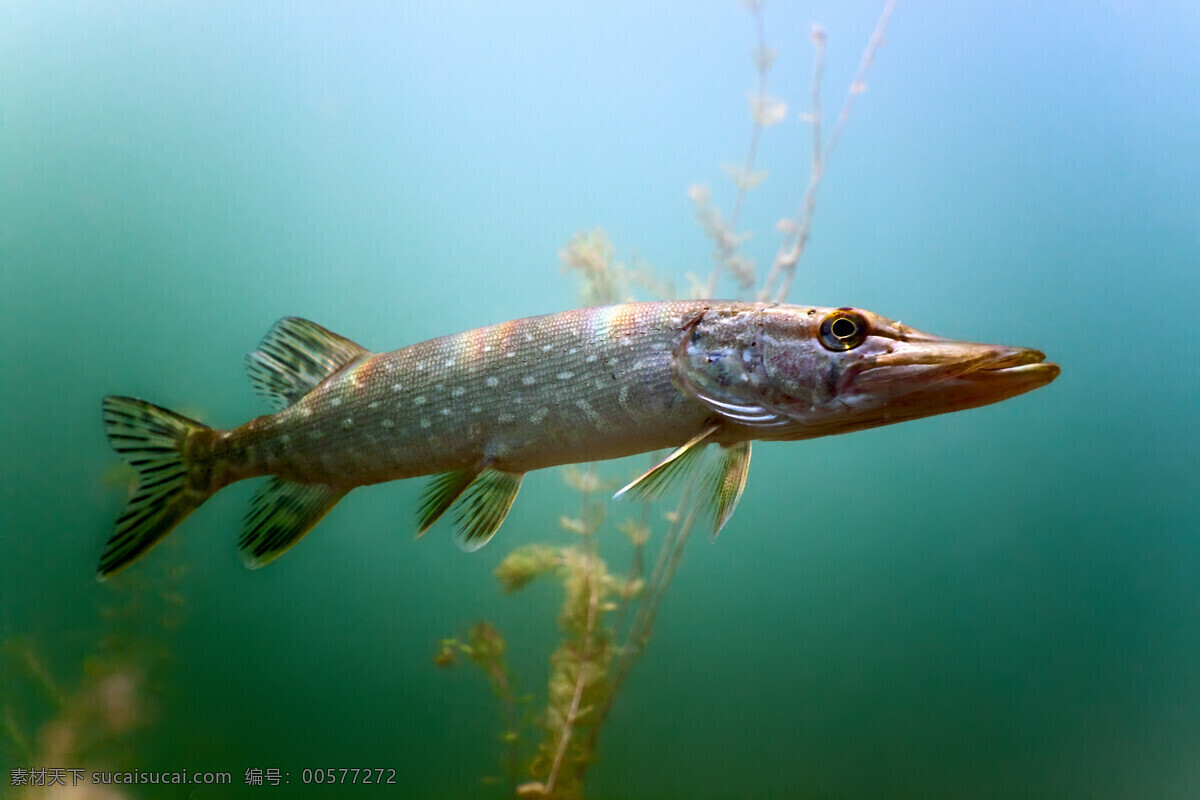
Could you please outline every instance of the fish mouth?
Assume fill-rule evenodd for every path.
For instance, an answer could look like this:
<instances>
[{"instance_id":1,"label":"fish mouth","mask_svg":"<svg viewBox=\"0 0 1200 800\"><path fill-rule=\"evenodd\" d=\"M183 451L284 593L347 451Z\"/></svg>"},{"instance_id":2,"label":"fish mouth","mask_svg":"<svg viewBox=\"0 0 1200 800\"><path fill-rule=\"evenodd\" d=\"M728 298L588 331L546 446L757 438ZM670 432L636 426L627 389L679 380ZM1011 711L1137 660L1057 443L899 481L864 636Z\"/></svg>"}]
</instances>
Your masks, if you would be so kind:
<instances>
[{"instance_id":1,"label":"fish mouth","mask_svg":"<svg viewBox=\"0 0 1200 800\"><path fill-rule=\"evenodd\" d=\"M861 372L852 378L855 393L875 394L888 421L916 418L987 405L1031 391L1052 382L1061 372L1059 365L1045 360L1045 354L1037 349L966 342L938 337L906 328L889 342L888 349L863 363Z\"/></svg>"}]
</instances>

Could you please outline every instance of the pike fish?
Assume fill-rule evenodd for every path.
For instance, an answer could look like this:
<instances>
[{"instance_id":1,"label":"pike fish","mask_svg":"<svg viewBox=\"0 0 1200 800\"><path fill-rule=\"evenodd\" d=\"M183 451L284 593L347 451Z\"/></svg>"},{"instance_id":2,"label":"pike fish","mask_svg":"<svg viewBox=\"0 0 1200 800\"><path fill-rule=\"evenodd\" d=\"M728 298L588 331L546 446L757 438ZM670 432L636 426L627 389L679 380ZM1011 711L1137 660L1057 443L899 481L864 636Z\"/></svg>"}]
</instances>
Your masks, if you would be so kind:
<instances>
[{"instance_id":1,"label":"pike fish","mask_svg":"<svg viewBox=\"0 0 1200 800\"><path fill-rule=\"evenodd\" d=\"M103 419L111 445L138 474L139 487L120 516L99 562L98 578L105 579L139 558L223 486L245 479L270 475L253 498L238 545L247 567L259 568L290 548L355 487L433 474L418 507L416 530L421 534L449 510L460 546L471 551L484 545L502 524L528 471L566 464L595 461L672 448L671 454L617 494L655 498L703 463L692 484L716 534L731 516L745 485L753 440L788 441L840 434L994 403L1045 386L1061 371L1037 350L940 338L864 310L706 300L622 304L524 318L376 354L304 318L278 320L246 361L254 388L279 410L229 430L219 430L139 399L111 395L103 400Z\"/></svg>"}]
</instances>

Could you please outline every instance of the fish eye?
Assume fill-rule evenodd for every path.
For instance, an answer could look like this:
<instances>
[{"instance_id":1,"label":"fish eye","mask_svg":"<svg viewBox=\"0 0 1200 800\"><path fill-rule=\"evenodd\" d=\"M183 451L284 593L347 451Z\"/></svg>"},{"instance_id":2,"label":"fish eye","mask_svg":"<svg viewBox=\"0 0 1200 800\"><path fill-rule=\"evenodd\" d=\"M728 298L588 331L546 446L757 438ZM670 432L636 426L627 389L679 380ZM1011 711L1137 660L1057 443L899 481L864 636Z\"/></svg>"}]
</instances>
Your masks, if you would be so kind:
<instances>
[{"instance_id":1,"label":"fish eye","mask_svg":"<svg viewBox=\"0 0 1200 800\"><path fill-rule=\"evenodd\" d=\"M868 326L866 320L859 313L846 309L838 309L825 317L820 326L819 333L820 340L823 346L832 351L843 351L850 350L860 345L865 339L868 333Z\"/></svg>"}]
</instances>

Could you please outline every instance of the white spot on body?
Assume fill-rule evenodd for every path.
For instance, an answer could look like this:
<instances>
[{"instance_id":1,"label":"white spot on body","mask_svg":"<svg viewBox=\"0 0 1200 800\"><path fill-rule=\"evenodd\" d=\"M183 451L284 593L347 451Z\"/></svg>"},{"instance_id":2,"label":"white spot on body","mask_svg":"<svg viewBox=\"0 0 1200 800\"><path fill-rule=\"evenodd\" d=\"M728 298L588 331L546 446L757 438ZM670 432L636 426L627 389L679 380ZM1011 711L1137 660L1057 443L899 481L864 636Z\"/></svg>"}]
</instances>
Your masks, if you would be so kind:
<instances>
[{"instance_id":1,"label":"white spot on body","mask_svg":"<svg viewBox=\"0 0 1200 800\"><path fill-rule=\"evenodd\" d=\"M460 397L467 392L464 387L455 387L450 394L454 397Z\"/></svg>"},{"instance_id":2,"label":"white spot on body","mask_svg":"<svg viewBox=\"0 0 1200 800\"><path fill-rule=\"evenodd\" d=\"M422 406L427 402L427 398L423 395L417 395L413 400L413 404L417 406Z\"/></svg>"},{"instance_id":3,"label":"white spot on body","mask_svg":"<svg viewBox=\"0 0 1200 800\"><path fill-rule=\"evenodd\" d=\"M400 383L396 383L391 386L392 391L397 393L401 392L403 388Z\"/></svg>"},{"instance_id":4,"label":"white spot on body","mask_svg":"<svg viewBox=\"0 0 1200 800\"><path fill-rule=\"evenodd\" d=\"M557 379L565 381L570 379L574 377L574 373L569 371L563 371L556 375Z\"/></svg>"},{"instance_id":5,"label":"white spot on body","mask_svg":"<svg viewBox=\"0 0 1200 800\"><path fill-rule=\"evenodd\" d=\"M598 356L595 354L589 354L585 359L585 363L594 363L598 360Z\"/></svg>"},{"instance_id":6,"label":"white spot on body","mask_svg":"<svg viewBox=\"0 0 1200 800\"><path fill-rule=\"evenodd\" d=\"M485 345L483 348L483 352L489 352L493 349L491 345Z\"/></svg>"},{"instance_id":7,"label":"white spot on body","mask_svg":"<svg viewBox=\"0 0 1200 800\"><path fill-rule=\"evenodd\" d=\"M516 420L513 414L505 412L500 414L497 419L499 423L503 424L507 424L511 423Z\"/></svg>"},{"instance_id":8,"label":"white spot on body","mask_svg":"<svg viewBox=\"0 0 1200 800\"><path fill-rule=\"evenodd\" d=\"M546 344L541 348L542 352L546 353L550 352L553 348L553 344Z\"/></svg>"},{"instance_id":9,"label":"white spot on body","mask_svg":"<svg viewBox=\"0 0 1200 800\"><path fill-rule=\"evenodd\" d=\"M300 415L305 418L308 418L312 416L312 409L308 407L304 407L300 409Z\"/></svg>"},{"instance_id":10,"label":"white spot on body","mask_svg":"<svg viewBox=\"0 0 1200 800\"><path fill-rule=\"evenodd\" d=\"M368 404L368 408L374 410L372 409L377 409L380 405L380 401L373 401Z\"/></svg>"},{"instance_id":11,"label":"white spot on body","mask_svg":"<svg viewBox=\"0 0 1200 800\"><path fill-rule=\"evenodd\" d=\"M470 413L475 414L480 413L481 409L481 407L477 405L475 405L470 408Z\"/></svg>"},{"instance_id":12,"label":"white spot on body","mask_svg":"<svg viewBox=\"0 0 1200 800\"><path fill-rule=\"evenodd\" d=\"M531 375L527 375L522 379L522 383L527 386L532 385L536 382L535 376Z\"/></svg>"},{"instance_id":13,"label":"white spot on body","mask_svg":"<svg viewBox=\"0 0 1200 800\"><path fill-rule=\"evenodd\" d=\"M353 425L353 418L348 417L343 420L342 424L342 428L346 430L350 429Z\"/></svg>"},{"instance_id":14,"label":"white spot on body","mask_svg":"<svg viewBox=\"0 0 1200 800\"><path fill-rule=\"evenodd\" d=\"M454 366L456 361L452 358L445 360L445 367L450 368Z\"/></svg>"},{"instance_id":15,"label":"white spot on body","mask_svg":"<svg viewBox=\"0 0 1200 800\"><path fill-rule=\"evenodd\" d=\"M541 407L530 416L530 422L536 425L540 425L549 414L549 409L546 407Z\"/></svg>"},{"instance_id":16,"label":"white spot on body","mask_svg":"<svg viewBox=\"0 0 1200 800\"><path fill-rule=\"evenodd\" d=\"M442 416L450 416L452 412L451 413L451 409L447 408L443 408L440 412Z\"/></svg>"},{"instance_id":17,"label":"white spot on body","mask_svg":"<svg viewBox=\"0 0 1200 800\"><path fill-rule=\"evenodd\" d=\"M584 399L576 400L576 405L594 425L600 426L604 423L600 414L594 410L590 403Z\"/></svg>"},{"instance_id":18,"label":"white spot on body","mask_svg":"<svg viewBox=\"0 0 1200 800\"><path fill-rule=\"evenodd\" d=\"M577 353L579 348L575 347L571 347L568 351L568 355L573 355Z\"/></svg>"},{"instance_id":19,"label":"white spot on body","mask_svg":"<svg viewBox=\"0 0 1200 800\"><path fill-rule=\"evenodd\" d=\"M488 387L494 387L498 386L499 380L494 376L489 376L485 382Z\"/></svg>"},{"instance_id":20,"label":"white spot on body","mask_svg":"<svg viewBox=\"0 0 1200 800\"><path fill-rule=\"evenodd\" d=\"M341 405L342 400L338 397L331 397L330 402L331 406L336 407Z\"/></svg>"},{"instance_id":21,"label":"white spot on body","mask_svg":"<svg viewBox=\"0 0 1200 800\"><path fill-rule=\"evenodd\" d=\"M427 429L431 427L431 424L430 420L426 418L421 418L419 424L423 429Z\"/></svg>"},{"instance_id":22,"label":"white spot on body","mask_svg":"<svg viewBox=\"0 0 1200 800\"><path fill-rule=\"evenodd\" d=\"M395 422L391 419L384 419L381 423L382 427L389 429L395 426Z\"/></svg>"},{"instance_id":23,"label":"white spot on body","mask_svg":"<svg viewBox=\"0 0 1200 800\"><path fill-rule=\"evenodd\" d=\"M505 356L506 358L510 358L515 357L515 352L510 350L505 352Z\"/></svg>"}]
</instances>

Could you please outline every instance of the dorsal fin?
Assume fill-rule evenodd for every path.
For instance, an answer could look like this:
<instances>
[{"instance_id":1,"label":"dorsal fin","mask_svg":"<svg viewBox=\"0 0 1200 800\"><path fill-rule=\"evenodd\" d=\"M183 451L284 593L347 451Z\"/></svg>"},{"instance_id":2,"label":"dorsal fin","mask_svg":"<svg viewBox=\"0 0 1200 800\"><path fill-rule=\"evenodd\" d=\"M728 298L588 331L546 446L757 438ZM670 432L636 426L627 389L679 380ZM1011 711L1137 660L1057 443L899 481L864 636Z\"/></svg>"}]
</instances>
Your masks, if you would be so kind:
<instances>
[{"instance_id":1,"label":"dorsal fin","mask_svg":"<svg viewBox=\"0 0 1200 800\"><path fill-rule=\"evenodd\" d=\"M369 352L365 348L306 319L295 317L285 317L276 322L263 338L257 349L246 356L246 366L249 378L256 391L278 410L294 403L331 375Z\"/></svg>"}]
</instances>

